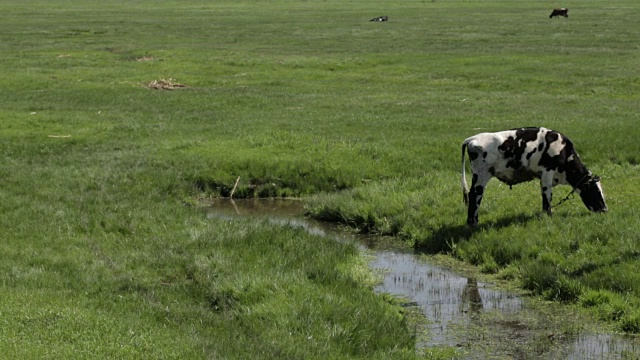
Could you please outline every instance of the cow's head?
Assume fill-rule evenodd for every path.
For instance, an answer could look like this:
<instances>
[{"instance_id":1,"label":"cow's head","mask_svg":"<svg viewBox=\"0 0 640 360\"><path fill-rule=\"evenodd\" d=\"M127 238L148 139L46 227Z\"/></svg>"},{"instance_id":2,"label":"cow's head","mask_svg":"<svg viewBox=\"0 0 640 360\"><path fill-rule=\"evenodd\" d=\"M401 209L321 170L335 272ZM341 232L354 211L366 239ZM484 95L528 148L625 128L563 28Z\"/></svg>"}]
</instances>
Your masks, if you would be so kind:
<instances>
[{"instance_id":1,"label":"cow's head","mask_svg":"<svg viewBox=\"0 0 640 360\"><path fill-rule=\"evenodd\" d=\"M594 212L604 212L608 211L605 201L605 199L600 182L600 178L597 176L593 176L589 174L582 183L578 185L579 194L583 202L588 209Z\"/></svg>"}]
</instances>

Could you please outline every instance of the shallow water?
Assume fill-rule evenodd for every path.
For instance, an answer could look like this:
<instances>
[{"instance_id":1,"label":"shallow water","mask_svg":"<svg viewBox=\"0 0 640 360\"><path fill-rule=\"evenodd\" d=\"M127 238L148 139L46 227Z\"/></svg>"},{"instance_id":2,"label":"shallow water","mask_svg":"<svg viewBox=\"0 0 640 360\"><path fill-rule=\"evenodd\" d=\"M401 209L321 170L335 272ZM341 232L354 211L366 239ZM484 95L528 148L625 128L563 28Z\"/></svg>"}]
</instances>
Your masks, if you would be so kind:
<instances>
[{"instance_id":1,"label":"shallow water","mask_svg":"<svg viewBox=\"0 0 640 360\"><path fill-rule=\"evenodd\" d=\"M299 226L316 235L330 237L340 241L353 241L362 249L369 249L375 257L370 264L372 268L384 271L383 280L375 289L379 292L386 292L407 300L407 305L419 309L429 322L421 325L420 331L426 331L426 335L419 337L418 349L437 346L456 346L462 348L465 358L539 358L562 359L640 359L640 338L613 334L581 334L571 337L552 339L553 334L542 334L520 323L516 318L522 313L530 311L521 297L445 268L431 264L409 249L377 237L356 235L341 230L332 224L315 221L303 216L303 203L293 200L235 200L215 199L208 209L209 218L221 218L254 217L258 219L268 219L277 225ZM546 337L551 344L548 348L530 344Z\"/></svg>"},{"instance_id":2,"label":"shallow water","mask_svg":"<svg viewBox=\"0 0 640 360\"><path fill-rule=\"evenodd\" d=\"M460 333L456 329L462 326L469 326L473 320L474 315L487 311L498 311L505 314L517 313L522 308L522 299L510 293L493 288L489 285L457 274L447 269L420 260L413 254L401 253L390 251L377 251L375 260L370 263L373 268L386 270L383 282L377 287L378 291L385 292L406 297L412 301L431 322L427 325L429 335L428 340L424 342L423 346L436 346L441 345L456 346L466 340L453 334Z\"/></svg>"}]
</instances>

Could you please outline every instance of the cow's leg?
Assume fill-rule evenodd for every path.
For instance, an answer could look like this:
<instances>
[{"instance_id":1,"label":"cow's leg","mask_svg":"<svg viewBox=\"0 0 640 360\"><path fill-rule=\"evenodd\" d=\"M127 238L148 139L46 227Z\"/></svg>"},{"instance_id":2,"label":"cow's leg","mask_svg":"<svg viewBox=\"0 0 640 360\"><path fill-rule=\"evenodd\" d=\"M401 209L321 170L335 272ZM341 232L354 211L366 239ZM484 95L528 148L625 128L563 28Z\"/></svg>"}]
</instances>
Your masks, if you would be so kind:
<instances>
[{"instance_id":1,"label":"cow's leg","mask_svg":"<svg viewBox=\"0 0 640 360\"><path fill-rule=\"evenodd\" d=\"M554 173L551 171L547 171L542 173L540 181L541 186L542 198L542 205L543 211L545 211L548 215L552 215L551 205L552 201L552 195L553 179Z\"/></svg>"},{"instance_id":2,"label":"cow's leg","mask_svg":"<svg viewBox=\"0 0 640 360\"><path fill-rule=\"evenodd\" d=\"M487 173L478 173L474 172L473 174L472 183L469 195L468 214L467 225L474 227L478 226L478 210L482 200L486 186L491 177L491 175Z\"/></svg>"}]
</instances>

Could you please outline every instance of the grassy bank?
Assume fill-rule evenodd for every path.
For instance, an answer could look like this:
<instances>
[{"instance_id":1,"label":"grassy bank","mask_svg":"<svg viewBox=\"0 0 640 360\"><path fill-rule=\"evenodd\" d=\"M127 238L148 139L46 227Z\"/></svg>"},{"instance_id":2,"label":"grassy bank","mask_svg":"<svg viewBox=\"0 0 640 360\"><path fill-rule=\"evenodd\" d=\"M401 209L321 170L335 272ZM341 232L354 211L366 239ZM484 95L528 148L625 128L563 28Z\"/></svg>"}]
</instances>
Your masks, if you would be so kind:
<instances>
[{"instance_id":1,"label":"grassy bank","mask_svg":"<svg viewBox=\"0 0 640 360\"><path fill-rule=\"evenodd\" d=\"M2 298L0 349L13 357L99 358L286 357L349 358L413 357L413 337L396 305L373 295L362 260L351 246L327 241L290 228L211 219L191 205L196 197L227 195L240 176L235 196L308 196L312 216L348 223L364 231L394 234L432 252L446 252L514 280L547 298L584 303L627 332L638 332L638 196L633 189L639 175L635 125L640 84L635 24L640 8L634 1L575 3L568 19L548 19L549 5L528 0L505 7L501 1L394 2L290 1L152 2L28 1L0 3L0 68L4 75L0 95L0 199ZM585 164L602 177L611 213L593 217L575 200L559 207L554 218L539 218L539 192L533 183L509 189L492 182L480 213L484 226L472 233L465 228L458 178L460 142L473 133L519 126L546 126L564 132L574 141ZM185 86L174 90L155 90L147 85L165 78ZM370 23L369 18L386 13L388 23Z\"/></svg>"}]
</instances>

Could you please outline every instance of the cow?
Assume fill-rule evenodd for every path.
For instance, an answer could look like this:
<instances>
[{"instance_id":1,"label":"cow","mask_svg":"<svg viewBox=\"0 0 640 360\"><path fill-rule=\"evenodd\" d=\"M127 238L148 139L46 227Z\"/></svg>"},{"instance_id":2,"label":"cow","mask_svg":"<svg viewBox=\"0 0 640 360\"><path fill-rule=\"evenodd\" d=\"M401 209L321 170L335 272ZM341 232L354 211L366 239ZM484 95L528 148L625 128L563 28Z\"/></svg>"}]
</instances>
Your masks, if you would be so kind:
<instances>
[{"instance_id":1,"label":"cow","mask_svg":"<svg viewBox=\"0 0 640 360\"><path fill-rule=\"evenodd\" d=\"M380 16L378 17L373 18L369 21L371 21L381 22L388 21L388 16Z\"/></svg>"},{"instance_id":2,"label":"cow","mask_svg":"<svg viewBox=\"0 0 640 360\"><path fill-rule=\"evenodd\" d=\"M550 18L561 16L563 16L566 18L568 18L568 8L555 8L557 9L553 9L553 10L549 17Z\"/></svg>"},{"instance_id":3,"label":"cow","mask_svg":"<svg viewBox=\"0 0 640 360\"><path fill-rule=\"evenodd\" d=\"M478 210L487 184L493 176L510 186L539 178L541 187L543 211L551 216L552 187L561 184L567 184L573 187L573 192L577 192L588 209L594 212L606 212L607 208L599 177L593 175L581 162L572 142L565 136L558 132L542 127L527 127L492 133L481 133L466 139L462 144L462 174L461 179L464 201L468 208L467 224L472 227L478 226ZM467 187L465 171L465 150L468 151L472 172L472 182L470 191Z\"/></svg>"}]
</instances>

